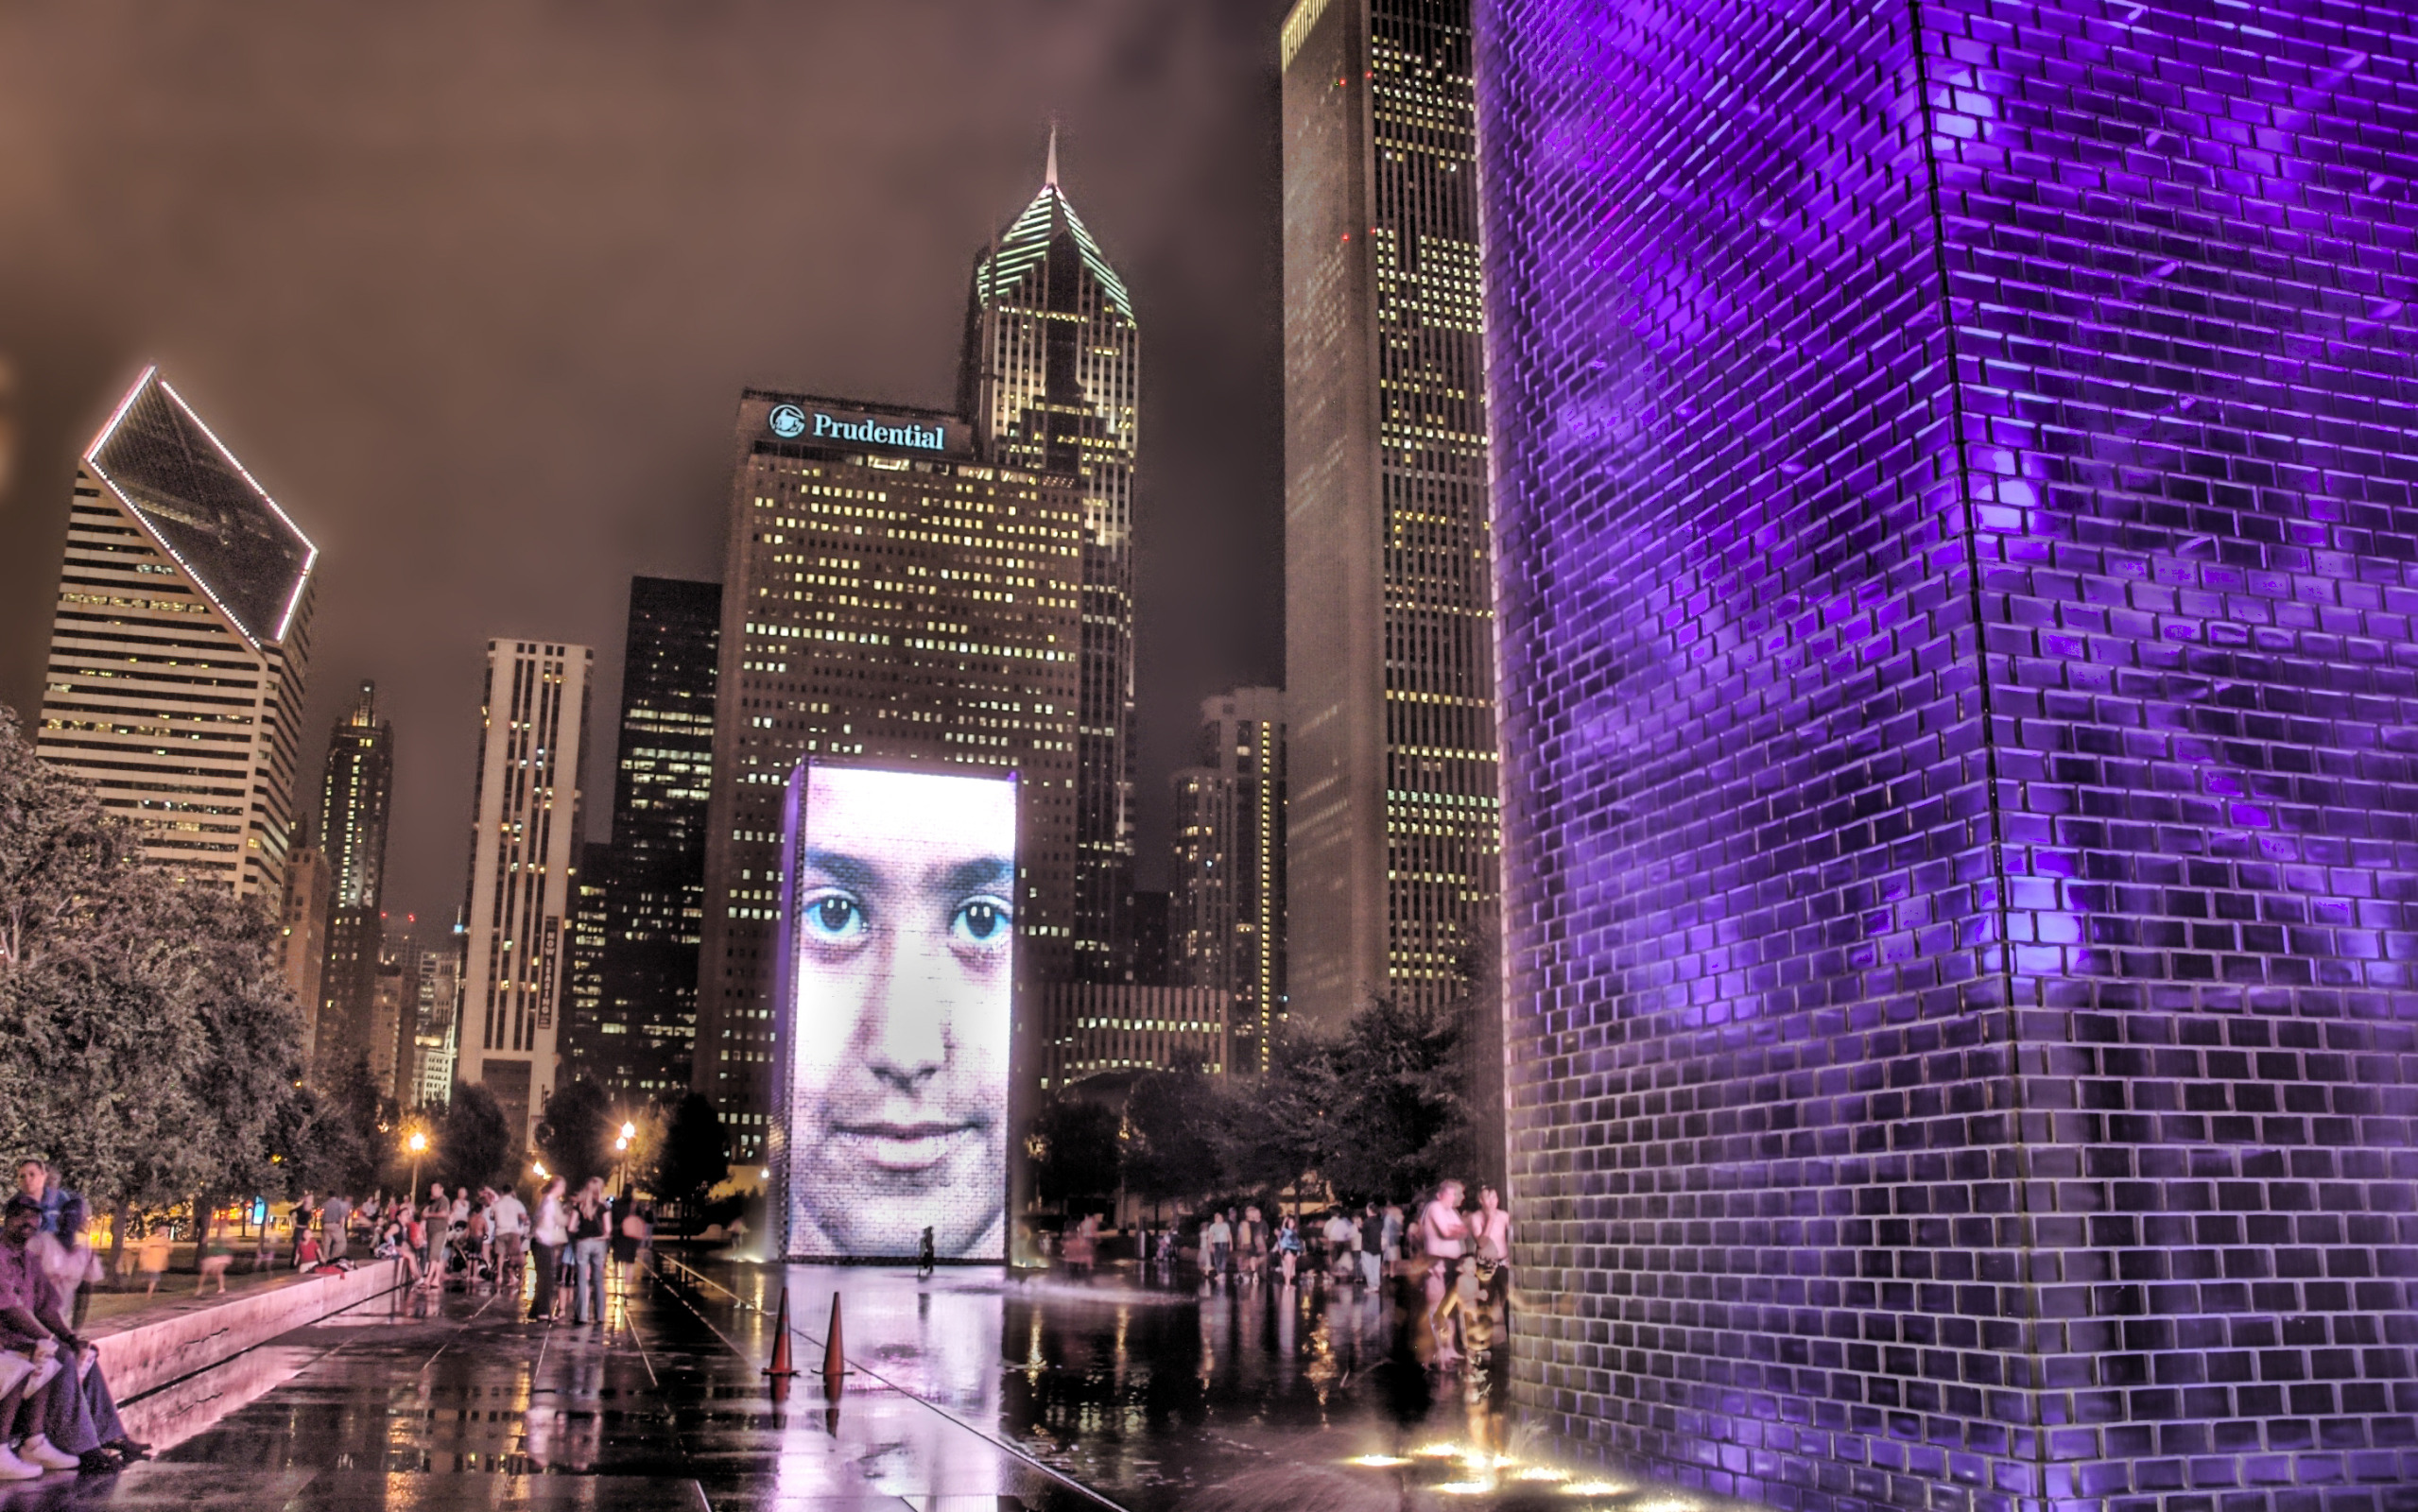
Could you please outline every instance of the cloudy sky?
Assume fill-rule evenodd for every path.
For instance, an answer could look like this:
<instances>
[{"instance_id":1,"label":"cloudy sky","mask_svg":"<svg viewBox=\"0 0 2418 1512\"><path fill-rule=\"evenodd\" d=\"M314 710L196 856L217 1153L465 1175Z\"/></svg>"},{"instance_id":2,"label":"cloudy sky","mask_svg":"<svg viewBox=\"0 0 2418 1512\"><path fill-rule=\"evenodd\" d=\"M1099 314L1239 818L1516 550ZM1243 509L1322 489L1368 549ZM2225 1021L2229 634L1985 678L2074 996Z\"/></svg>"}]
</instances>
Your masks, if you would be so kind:
<instances>
[{"instance_id":1,"label":"cloudy sky","mask_svg":"<svg viewBox=\"0 0 2418 1512\"><path fill-rule=\"evenodd\" d=\"M1143 472L1139 499L1145 879L1164 879L1166 771L1188 757L1197 699L1226 685L1282 678L1276 0L991 0L658 5L424 0L400 7L85 1L0 8L0 358L13 376L15 459L0 485L0 703L36 709L74 457L136 370L154 360L324 551L304 743L313 783L327 728L358 678L375 678L399 732L389 904L446 916L461 897L483 645L500 635L592 644L602 670L588 787L601 837L629 576L718 576L733 404L751 382L929 405L948 404L971 255L1037 188L1048 119L1061 120L1062 182L1134 292L1144 331Z\"/></svg>"}]
</instances>

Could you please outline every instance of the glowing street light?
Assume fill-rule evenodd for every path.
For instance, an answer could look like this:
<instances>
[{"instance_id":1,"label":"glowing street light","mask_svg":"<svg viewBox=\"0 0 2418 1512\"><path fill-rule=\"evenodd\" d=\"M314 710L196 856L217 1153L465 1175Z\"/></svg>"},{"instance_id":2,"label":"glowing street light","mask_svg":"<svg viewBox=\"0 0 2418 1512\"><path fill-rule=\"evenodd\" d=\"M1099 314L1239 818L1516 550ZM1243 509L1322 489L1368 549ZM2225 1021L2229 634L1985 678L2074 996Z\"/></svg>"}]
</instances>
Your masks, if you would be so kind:
<instances>
[{"instance_id":1,"label":"glowing street light","mask_svg":"<svg viewBox=\"0 0 2418 1512\"><path fill-rule=\"evenodd\" d=\"M406 1139L406 1146L411 1153L414 1163L409 1192L411 1205L416 1207L419 1201L419 1183L423 1157L430 1143L423 1131L414 1128Z\"/></svg>"}]
</instances>

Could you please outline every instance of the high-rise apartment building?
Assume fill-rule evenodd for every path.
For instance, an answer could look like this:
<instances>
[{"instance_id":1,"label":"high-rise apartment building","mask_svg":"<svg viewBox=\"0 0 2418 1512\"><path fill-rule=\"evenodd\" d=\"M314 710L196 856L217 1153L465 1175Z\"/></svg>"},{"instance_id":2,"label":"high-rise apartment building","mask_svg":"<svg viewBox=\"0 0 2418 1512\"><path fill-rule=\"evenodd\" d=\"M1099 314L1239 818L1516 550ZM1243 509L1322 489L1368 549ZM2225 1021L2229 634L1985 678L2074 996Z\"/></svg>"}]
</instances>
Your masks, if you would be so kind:
<instances>
[{"instance_id":1,"label":"high-rise apartment building","mask_svg":"<svg viewBox=\"0 0 2418 1512\"><path fill-rule=\"evenodd\" d=\"M155 369L144 371L85 452L75 483L36 752L97 787L103 808L137 826L147 858L181 878L223 885L278 910L295 826L295 790L316 548Z\"/></svg>"},{"instance_id":2,"label":"high-rise apartment building","mask_svg":"<svg viewBox=\"0 0 2418 1512\"><path fill-rule=\"evenodd\" d=\"M416 977L419 961L416 918L386 919L372 985L368 1021L366 1061L371 1081L382 1097L397 1097L408 1074L408 1052L416 1026Z\"/></svg>"},{"instance_id":3,"label":"high-rise apartment building","mask_svg":"<svg viewBox=\"0 0 2418 1512\"><path fill-rule=\"evenodd\" d=\"M1329 1022L1380 991L1438 1004L1464 995L1473 923L1498 906L1499 816L1493 706L1492 593L1481 278L1469 0L1300 0L1281 28L1285 314L1291 1011Z\"/></svg>"},{"instance_id":4,"label":"high-rise apartment building","mask_svg":"<svg viewBox=\"0 0 2418 1512\"><path fill-rule=\"evenodd\" d=\"M466 929L459 919L440 935L430 930L430 938L420 948L413 997L413 1033L405 1066L399 1077L398 1103L406 1108L438 1106L448 1102L454 1083L458 1023L460 971Z\"/></svg>"},{"instance_id":5,"label":"high-rise apartment building","mask_svg":"<svg viewBox=\"0 0 2418 1512\"><path fill-rule=\"evenodd\" d=\"M784 783L801 757L1019 776L1021 870L1017 928L1032 978L1062 979L1070 962L1075 913L1077 747L1083 506L1070 480L977 460L968 425L953 415L749 389L740 403L723 594L693 1088L717 1102L742 1160L761 1152L769 1105L770 1011Z\"/></svg>"},{"instance_id":6,"label":"high-rise apartment building","mask_svg":"<svg viewBox=\"0 0 2418 1512\"><path fill-rule=\"evenodd\" d=\"M331 898L330 873L322 850L306 842L292 848L288 853L281 911L278 954L280 971L302 1011L303 1040L302 1059L305 1068L315 1064L316 1006L320 1002Z\"/></svg>"},{"instance_id":7,"label":"high-rise apartment building","mask_svg":"<svg viewBox=\"0 0 2418 1512\"><path fill-rule=\"evenodd\" d=\"M612 872L597 1022L567 1048L582 1073L609 1090L645 1100L685 1091L691 1085L711 779L721 606L720 584L636 576L630 587L612 819Z\"/></svg>"},{"instance_id":8,"label":"high-rise apartment building","mask_svg":"<svg viewBox=\"0 0 2418 1512\"><path fill-rule=\"evenodd\" d=\"M1216 988L1130 984L1060 983L1041 986L1044 1045L1041 1060L1041 1088L1053 1093L1092 1076L1120 1073L1190 1071L1220 1078L1236 1070L1230 994Z\"/></svg>"},{"instance_id":9,"label":"high-rise apartment building","mask_svg":"<svg viewBox=\"0 0 2418 1512\"><path fill-rule=\"evenodd\" d=\"M1235 1068L1248 1072L1267 1070L1271 1036L1287 1011L1287 747L1285 693L1273 688L1240 688L1204 700L1198 765L1173 773L1175 878L1167 921L1169 980L1182 985L1216 988L1231 995Z\"/></svg>"},{"instance_id":10,"label":"high-rise apartment building","mask_svg":"<svg viewBox=\"0 0 2418 1512\"><path fill-rule=\"evenodd\" d=\"M2408 7L2149 1L2118 7L1492 1L1480 9L1506 798L1505 1029L1515 1273L1545 1307L1512 1312L1510 1390L1522 1417L1575 1452L1701 1498L1808 1512L2281 1512L2407 1502L2418 1481L2410 1374L2418 1178L2410 1160L2418 906L2418 461L2413 461L2418 87Z\"/></svg>"},{"instance_id":11,"label":"high-rise apartment building","mask_svg":"<svg viewBox=\"0 0 2418 1512\"><path fill-rule=\"evenodd\" d=\"M474 804L474 830L466 903L456 1079L489 1090L523 1140L531 1140L544 1099L556 1086L581 833L581 765L588 720L593 654L585 645L506 640L491 642L481 709L483 735Z\"/></svg>"},{"instance_id":12,"label":"high-rise apartment building","mask_svg":"<svg viewBox=\"0 0 2418 1512\"><path fill-rule=\"evenodd\" d=\"M561 1079L600 1081L592 1049L600 1040L604 999L613 848L608 842L582 842L567 943L567 976L561 1030L558 1041L561 1057Z\"/></svg>"},{"instance_id":13,"label":"high-rise apartment building","mask_svg":"<svg viewBox=\"0 0 2418 1512\"><path fill-rule=\"evenodd\" d=\"M1073 970L1086 980L1122 980L1131 971L1134 840L1132 782L1138 749L1135 719L1132 494L1138 439L1139 330L1127 289L1060 188L1054 130L1043 185L1033 199L976 258L967 317L959 401L982 461L1031 474L1074 477L1082 507L1082 605Z\"/></svg>"},{"instance_id":14,"label":"high-rise apartment building","mask_svg":"<svg viewBox=\"0 0 2418 1512\"><path fill-rule=\"evenodd\" d=\"M327 959L317 1006L314 1065L325 1083L366 1056L374 1066L390 1059L372 1022L375 987L386 950L386 920L380 904L393 775L393 734L390 723L378 714L373 682L364 679L352 704L331 729L322 775L318 840L329 865L333 892L327 934Z\"/></svg>"}]
</instances>

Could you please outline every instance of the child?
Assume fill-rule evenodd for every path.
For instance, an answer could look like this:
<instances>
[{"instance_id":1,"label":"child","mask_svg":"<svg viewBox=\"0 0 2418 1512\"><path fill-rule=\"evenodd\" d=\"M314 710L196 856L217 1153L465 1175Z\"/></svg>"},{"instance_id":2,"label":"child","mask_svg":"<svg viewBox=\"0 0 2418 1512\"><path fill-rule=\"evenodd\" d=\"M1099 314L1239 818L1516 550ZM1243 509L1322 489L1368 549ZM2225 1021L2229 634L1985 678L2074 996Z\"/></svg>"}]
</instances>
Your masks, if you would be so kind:
<instances>
[{"instance_id":1,"label":"child","mask_svg":"<svg viewBox=\"0 0 2418 1512\"><path fill-rule=\"evenodd\" d=\"M315 1229L304 1229L297 1243L297 1269L307 1272L320 1263L321 1254L319 1238Z\"/></svg>"},{"instance_id":2,"label":"child","mask_svg":"<svg viewBox=\"0 0 2418 1512\"><path fill-rule=\"evenodd\" d=\"M139 1252L139 1265L147 1280L146 1296L155 1295L158 1286L169 1264L171 1243L166 1224L154 1225L142 1240Z\"/></svg>"}]
</instances>

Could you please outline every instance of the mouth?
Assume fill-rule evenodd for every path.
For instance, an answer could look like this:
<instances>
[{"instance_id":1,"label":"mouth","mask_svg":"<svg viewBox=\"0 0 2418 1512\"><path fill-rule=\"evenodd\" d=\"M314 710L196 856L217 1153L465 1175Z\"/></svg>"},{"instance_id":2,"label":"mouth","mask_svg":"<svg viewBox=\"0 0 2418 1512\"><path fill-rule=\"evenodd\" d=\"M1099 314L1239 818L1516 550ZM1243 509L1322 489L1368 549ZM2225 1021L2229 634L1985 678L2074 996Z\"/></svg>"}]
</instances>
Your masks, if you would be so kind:
<instances>
[{"instance_id":1,"label":"mouth","mask_svg":"<svg viewBox=\"0 0 2418 1512\"><path fill-rule=\"evenodd\" d=\"M878 1169L898 1172L925 1171L947 1160L980 1133L980 1125L971 1122L926 1121L909 1122L872 1121L834 1125L832 1135L867 1163Z\"/></svg>"}]
</instances>

